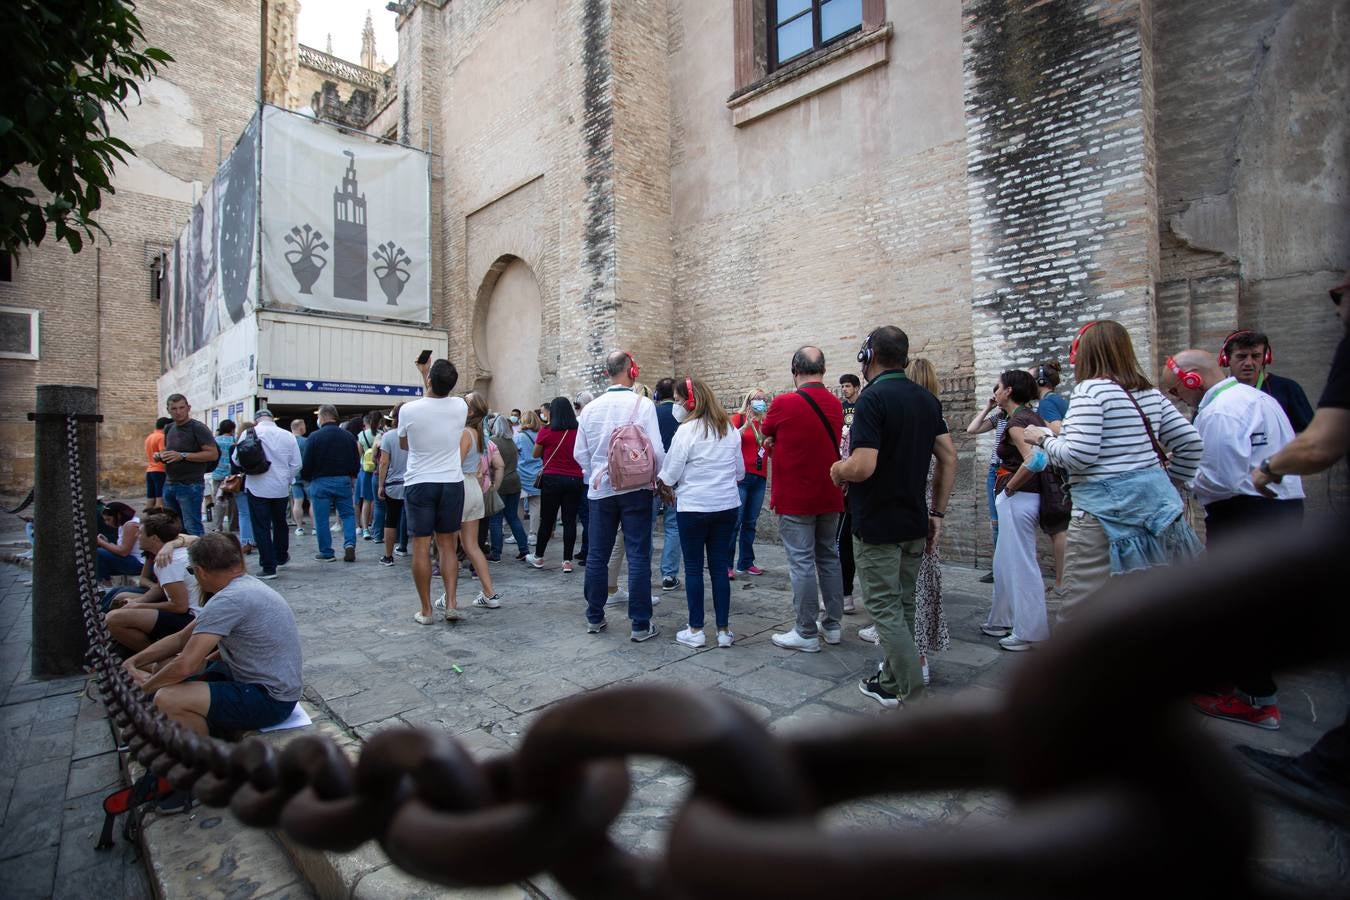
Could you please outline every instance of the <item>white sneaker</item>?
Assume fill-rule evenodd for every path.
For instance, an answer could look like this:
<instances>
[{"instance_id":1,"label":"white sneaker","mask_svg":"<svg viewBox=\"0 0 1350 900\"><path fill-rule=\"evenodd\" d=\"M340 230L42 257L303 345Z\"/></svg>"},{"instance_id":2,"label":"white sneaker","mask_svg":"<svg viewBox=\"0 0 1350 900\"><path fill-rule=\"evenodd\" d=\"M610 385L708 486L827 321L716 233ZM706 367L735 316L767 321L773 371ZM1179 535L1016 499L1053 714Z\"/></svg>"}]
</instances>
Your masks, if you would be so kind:
<instances>
[{"instance_id":1,"label":"white sneaker","mask_svg":"<svg viewBox=\"0 0 1350 900\"><path fill-rule=\"evenodd\" d=\"M449 622L454 622L463 621L466 617L464 611L458 607L452 607L445 610L444 619Z\"/></svg>"},{"instance_id":2,"label":"white sneaker","mask_svg":"<svg viewBox=\"0 0 1350 900\"><path fill-rule=\"evenodd\" d=\"M1011 628L1003 626L993 626L986 624L982 624L979 629L986 635L993 637L1005 637L1011 635Z\"/></svg>"},{"instance_id":3,"label":"white sneaker","mask_svg":"<svg viewBox=\"0 0 1350 900\"><path fill-rule=\"evenodd\" d=\"M819 621L817 623L820 636L824 639L825 643L832 645L838 645L841 640L841 626L836 626L832 628L828 628Z\"/></svg>"},{"instance_id":4,"label":"white sneaker","mask_svg":"<svg viewBox=\"0 0 1350 900\"><path fill-rule=\"evenodd\" d=\"M855 602L852 595L846 595L843 599L843 612L848 615L856 614L857 611Z\"/></svg>"},{"instance_id":5,"label":"white sneaker","mask_svg":"<svg viewBox=\"0 0 1350 900\"><path fill-rule=\"evenodd\" d=\"M609 595L606 601L606 606L626 604L628 600L627 591L620 589L614 593Z\"/></svg>"},{"instance_id":6,"label":"white sneaker","mask_svg":"<svg viewBox=\"0 0 1350 900\"><path fill-rule=\"evenodd\" d=\"M678 632L676 636L676 641L685 646L697 649L705 648L707 641L706 633L703 630L695 631L687 627Z\"/></svg>"},{"instance_id":7,"label":"white sneaker","mask_svg":"<svg viewBox=\"0 0 1350 900\"><path fill-rule=\"evenodd\" d=\"M494 609L500 608L499 594L495 593L490 597L486 596L484 592L480 591L477 595L473 602L474 606L483 608Z\"/></svg>"},{"instance_id":8,"label":"white sneaker","mask_svg":"<svg viewBox=\"0 0 1350 900\"><path fill-rule=\"evenodd\" d=\"M876 625L865 626L859 629L858 633L858 637L863 640L875 644L879 644L879 637Z\"/></svg>"},{"instance_id":9,"label":"white sneaker","mask_svg":"<svg viewBox=\"0 0 1350 900\"><path fill-rule=\"evenodd\" d=\"M928 662L921 663L922 682L926 686L930 684L930 672Z\"/></svg>"},{"instance_id":10,"label":"white sneaker","mask_svg":"<svg viewBox=\"0 0 1350 900\"><path fill-rule=\"evenodd\" d=\"M525 560L527 563L535 568L540 569L544 568L544 563L540 558L531 553L527 553Z\"/></svg>"},{"instance_id":11,"label":"white sneaker","mask_svg":"<svg viewBox=\"0 0 1350 900\"><path fill-rule=\"evenodd\" d=\"M435 621L433 616L425 616L419 612L414 615L414 621L420 625L431 625Z\"/></svg>"},{"instance_id":12,"label":"white sneaker","mask_svg":"<svg viewBox=\"0 0 1350 900\"><path fill-rule=\"evenodd\" d=\"M342 525L340 521L333 523L330 527L330 532L335 533L339 533L342 529Z\"/></svg>"},{"instance_id":13,"label":"white sneaker","mask_svg":"<svg viewBox=\"0 0 1350 900\"><path fill-rule=\"evenodd\" d=\"M442 593L437 600L434 601L433 605L433 609L446 609L446 594Z\"/></svg>"},{"instance_id":14,"label":"white sneaker","mask_svg":"<svg viewBox=\"0 0 1350 900\"><path fill-rule=\"evenodd\" d=\"M799 635L794 628L785 633L779 634L773 634L771 639L773 644L781 648L795 650L812 653L820 651L819 641L817 637L805 638Z\"/></svg>"},{"instance_id":15,"label":"white sneaker","mask_svg":"<svg viewBox=\"0 0 1350 900\"><path fill-rule=\"evenodd\" d=\"M504 543L509 544L516 544L515 538L511 535L506 535L504 538Z\"/></svg>"},{"instance_id":16,"label":"white sneaker","mask_svg":"<svg viewBox=\"0 0 1350 900\"><path fill-rule=\"evenodd\" d=\"M297 536L304 536L305 532L303 527L297 527L293 533Z\"/></svg>"},{"instance_id":17,"label":"white sneaker","mask_svg":"<svg viewBox=\"0 0 1350 900\"><path fill-rule=\"evenodd\" d=\"M717 635L717 643L719 648L724 648L731 647L734 643L736 638L735 634L729 630L723 631L719 631Z\"/></svg>"}]
</instances>

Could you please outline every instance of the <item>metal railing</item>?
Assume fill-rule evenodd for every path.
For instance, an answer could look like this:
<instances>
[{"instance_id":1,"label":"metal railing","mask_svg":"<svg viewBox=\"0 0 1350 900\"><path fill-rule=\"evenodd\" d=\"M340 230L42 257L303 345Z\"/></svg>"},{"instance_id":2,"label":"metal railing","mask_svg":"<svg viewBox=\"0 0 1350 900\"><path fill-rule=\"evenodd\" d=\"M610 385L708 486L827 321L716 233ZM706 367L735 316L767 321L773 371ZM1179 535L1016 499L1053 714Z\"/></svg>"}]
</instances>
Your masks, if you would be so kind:
<instances>
[{"instance_id":1,"label":"metal railing","mask_svg":"<svg viewBox=\"0 0 1350 900\"><path fill-rule=\"evenodd\" d=\"M1253 804L1231 761L1180 701L1191 685L1206 684L1257 659L1281 665L1344 653L1350 621L1335 560L1346 558L1348 530L1340 520L1304 532L1262 536L1195 566L1142 573L1107 585L1095 605L1018 668L1004 697L981 704L914 705L896 713L784 739L727 697L657 686L627 687L573 696L540 714L517 751L478 762L447 733L408 728L380 731L365 743L355 764L327 737L300 736L279 751L256 737L234 745L196 735L165 717L122 668L102 619L85 535L75 534L91 661L104 699L137 760L210 806L227 807L246 825L281 829L302 846L345 853L374 838L405 871L444 885L499 885L550 872L570 893L583 898L706 898L858 896L973 897L1255 896ZM833 832L819 828L816 815L833 804L886 792L976 788L1005 790L1014 802L1009 818L997 826ZM606 833L630 795L627 756L662 756L689 769L693 783L689 798L673 813L665 855L643 857L619 848ZM88 523L80 487L77 429L69 424L76 530Z\"/></svg>"}]
</instances>

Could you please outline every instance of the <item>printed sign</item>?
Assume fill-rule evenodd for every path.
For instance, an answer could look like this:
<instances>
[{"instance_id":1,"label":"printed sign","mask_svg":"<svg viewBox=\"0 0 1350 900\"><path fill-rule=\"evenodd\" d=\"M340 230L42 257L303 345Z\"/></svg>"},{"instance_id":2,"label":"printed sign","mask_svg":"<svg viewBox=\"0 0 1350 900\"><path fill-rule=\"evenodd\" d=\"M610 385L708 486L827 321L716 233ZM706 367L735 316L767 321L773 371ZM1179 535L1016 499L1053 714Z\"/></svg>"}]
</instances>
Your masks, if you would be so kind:
<instances>
[{"instance_id":1,"label":"printed sign","mask_svg":"<svg viewBox=\"0 0 1350 900\"><path fill-rule=\"evenodd\" d=\"M293 378L279 378L267 377L263 379L264 389L270 391L322 392L373 395L396 397L419 397L423 394L420 386L397 385Z\"/></svg>"}]
</instances>

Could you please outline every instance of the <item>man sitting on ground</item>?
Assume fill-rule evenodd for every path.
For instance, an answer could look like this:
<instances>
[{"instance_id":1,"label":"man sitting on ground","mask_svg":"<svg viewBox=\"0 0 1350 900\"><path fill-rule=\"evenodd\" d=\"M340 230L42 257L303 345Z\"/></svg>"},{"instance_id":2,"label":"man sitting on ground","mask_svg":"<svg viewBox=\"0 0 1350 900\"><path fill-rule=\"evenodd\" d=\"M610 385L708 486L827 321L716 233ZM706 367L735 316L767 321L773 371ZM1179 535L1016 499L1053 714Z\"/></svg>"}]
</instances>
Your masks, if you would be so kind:
<instances>
[{"instance_id":1,"label":"man sitting on ground","mask_svg":"<svg viewBox=\"0 0 1350 900\"><path fill-rule=\"evenodd\" d=\"M110 592L106 621L113 639L133 653L188 626L200 608L198 584L188 568L188 550L179 548L172 551L172 558L166 565L154 560L151 565L157 583ZM167 544L180 536L181 525L177 516L167 511L147 515L142 523L140 542L142 549L154 556Z\"/></svg>"},{"instance_id":2,"label":"man sitting on ground","mask_svg":"<svg viewBox=\"0 0 1350 900\"><path fill-rule=\"evenodd\" d=\"M299 633L289 606L281 595L245 571L243 553L234 535L214 532L194 541L189 552L200 588L211 599L188 627L155 643L128 659L123 666L169 718L201 735L257 729L283 722L292 712L302 690L302 656ZM220 659L206 661L217 650Z\"/></svg>"}]
</instances>

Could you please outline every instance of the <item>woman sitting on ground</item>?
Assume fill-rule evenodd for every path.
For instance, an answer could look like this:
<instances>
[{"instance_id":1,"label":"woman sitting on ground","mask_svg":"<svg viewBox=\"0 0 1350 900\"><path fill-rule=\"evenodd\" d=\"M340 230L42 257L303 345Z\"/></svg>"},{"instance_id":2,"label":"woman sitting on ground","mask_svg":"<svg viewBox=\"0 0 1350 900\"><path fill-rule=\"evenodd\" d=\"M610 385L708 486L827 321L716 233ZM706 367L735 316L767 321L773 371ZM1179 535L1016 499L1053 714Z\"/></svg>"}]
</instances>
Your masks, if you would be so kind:
<instances>
[{"instance_id":1,"label":"woman sitting on ground","mask_svg":"<svg viewBox=\"0 0 1350 900\"><path fill-rule=\"evenodd\" d=\"M117 543L108 540L100 534L97 538L97 577L100 582L107 582L113 575L136 576L142 572L143 562L139 538L142 524L134 509L125 503L113 502L106 505L102 513L105 523L117 530Z\"/></svg>"}]
</instances>

